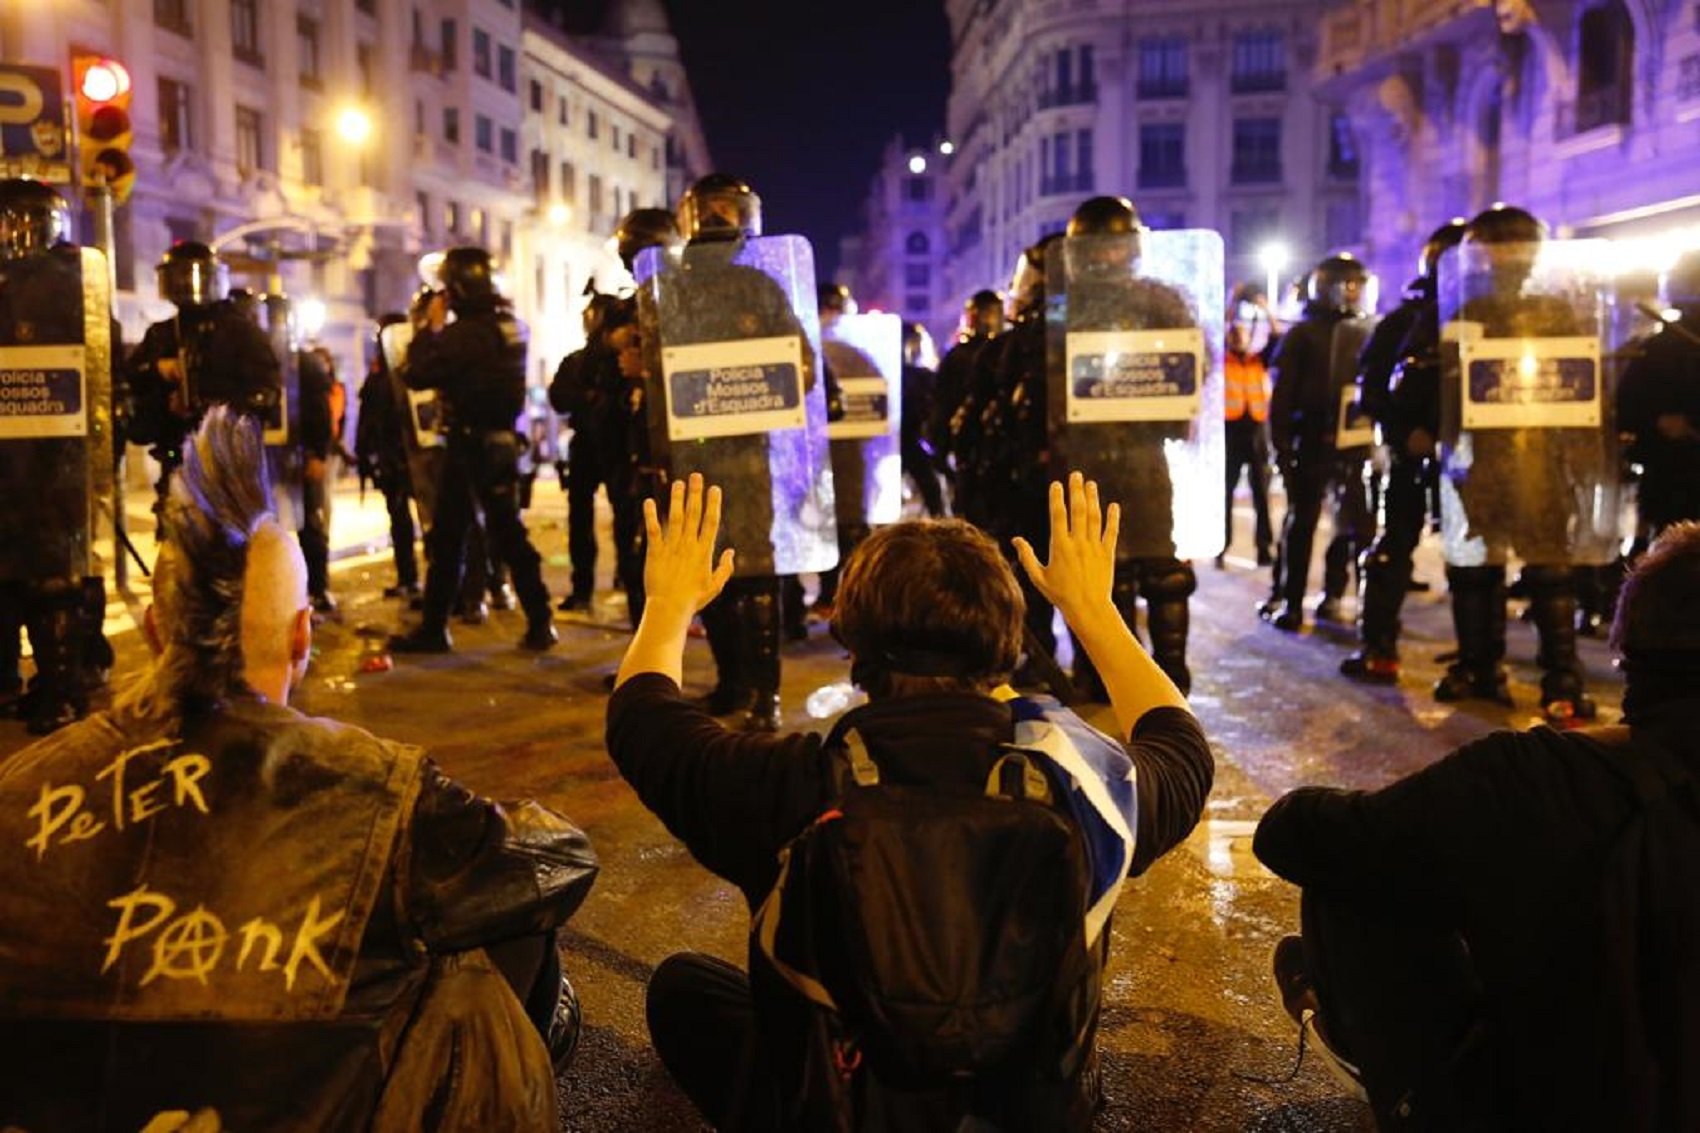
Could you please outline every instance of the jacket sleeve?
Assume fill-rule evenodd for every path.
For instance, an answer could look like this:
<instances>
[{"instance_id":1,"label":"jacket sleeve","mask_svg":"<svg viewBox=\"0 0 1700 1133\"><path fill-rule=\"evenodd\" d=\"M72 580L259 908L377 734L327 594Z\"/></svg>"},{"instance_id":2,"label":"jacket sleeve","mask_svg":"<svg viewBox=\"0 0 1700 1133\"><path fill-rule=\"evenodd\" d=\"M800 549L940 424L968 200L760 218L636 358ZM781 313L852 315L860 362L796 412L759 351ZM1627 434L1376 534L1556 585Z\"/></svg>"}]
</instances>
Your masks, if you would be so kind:
<instances>
[{"instance_id":1,"label":"jacket sleeve","mask_svg":"<svg viewBox=\"0 0 1700 1133\"><path fill-rule=\"evenodd\" d=\"M238 369L243 397L242 408L248 411L268 411L278 404L283 394L283 378L281 365L271 339L256 325L244 318L234 317L234 339L239 358Z\"/></svg>"},{"instance_id":2,"label":"jacket sleeve","mask_svg":"<svg viewBox=\"0 0 1700 1133\"><path fill-rule=\"evenodd\" d=\"M570 416L580 411L582 398L582 374L587 351L580 349L565 356L559 365L548 389L548 397L552 408L559 414Z\"/></svg>"},{"instance_id":3,"label":"jacket sleeve","mask_svg":"<svg viewBox=\"0 0 1700 1133\"><path fill-rule=\"evenodd\" d=\"M825 794L819 735L800 733L772 735L733 732L685 700L669 677L645 673L629 680L614 693L608 706L607 745L617 767L645 805L706 869L739 887L754 904L768 891L777 873L776 854L815 815Z\"/></svg>"},{"instance_id":4,"label":"jacket sleeve","mask_svg":"<svg viewBox=\"0 0 1700 1133\"><path fill-rule=\"evenodd\" d=\"M1138 798L1136 844L1128 875L1137 876L1191 833L1200 819L1213 782L1214 762L1209 743L1196 717L1180 708L1160 707L1145 714L1134 726L1132 739L1125 745L1135 765Z\"/></svg>"},{"instance_id":5,"label":"jacket sleeve","mask_svg":"<svg viewBox=\"0 0 1700 1133\"><path fill-rule=\"evenodd\" d=\"M413 390L444 390L452 399L455 388L466 375L474 372L488 360L492 349L484 319L462 318L435 332L423 328L410 341L406 363L402 373L405 384Z\"/></svg>"},{"instance_id":6,"label":"jacket sleeve","mask_svg":"<svg viewBox=\"0 0 1700 1133\"><path fill-rule=\"evenodd\" d=\"M586 835L567 819L533 801L498 803L470 792L427 761L421 792L410 825L403 891L405 907L429 950L441 952L462 951L497 941L547 932L564 922L585 899L600 865Z\"/></svg>"},{"instance_id":7,"label":"jacket sleeve","mask_svg":"<svg viewBox=\"0 0 1700 1133\"><path fill-rule=\"evenodd\" d=\"M308 350L297 353L300 405L298 420L301 445L311 455L323 459L329 455L334 439L330 389L331 375L321 361Z\"/></svg>"},{"instance_id":8,"label":"jacket sleeve","mask_svg":"<svg viewBox=\"0 0 1700 1133\"><path fill-rule=\"evenodd\" d=\"M1269 417L1271 443L1278 458L1284 460L1290 458L1293 448L1293 418L1299 399L1298 386L1303 363L1299 358L1301 337L1295 329L1283 335L1268 364L1271 386Z\"/></svg>"}]
</instances>

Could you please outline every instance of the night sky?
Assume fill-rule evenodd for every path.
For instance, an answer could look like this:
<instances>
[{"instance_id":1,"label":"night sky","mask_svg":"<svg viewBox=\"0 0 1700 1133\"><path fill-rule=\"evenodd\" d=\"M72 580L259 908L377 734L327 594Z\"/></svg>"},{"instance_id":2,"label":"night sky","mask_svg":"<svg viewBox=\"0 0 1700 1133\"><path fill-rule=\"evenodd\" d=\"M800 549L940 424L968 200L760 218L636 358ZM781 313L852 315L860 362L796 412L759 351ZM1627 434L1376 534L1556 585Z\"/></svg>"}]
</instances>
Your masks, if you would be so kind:
<instances>
[{"instance_id":1,"label":"night sky","mask_svg":"<svg viewBox=\"0 0 1700 1133\"><path fill-rule=\"evenodd\" d=\"M886 142L900 131L911 144L924 145L942 132L949 81L949 28L939 0L664 0L691 82L710 151L719 170L746 178L762 198L765 231L770 234L802 233L813 243L819 276L828 278L838 262L838 237L861 228L860 208ZM567 4L572 22L581 24L598 17L608 0Z\"/></svg>"}]
</instances>

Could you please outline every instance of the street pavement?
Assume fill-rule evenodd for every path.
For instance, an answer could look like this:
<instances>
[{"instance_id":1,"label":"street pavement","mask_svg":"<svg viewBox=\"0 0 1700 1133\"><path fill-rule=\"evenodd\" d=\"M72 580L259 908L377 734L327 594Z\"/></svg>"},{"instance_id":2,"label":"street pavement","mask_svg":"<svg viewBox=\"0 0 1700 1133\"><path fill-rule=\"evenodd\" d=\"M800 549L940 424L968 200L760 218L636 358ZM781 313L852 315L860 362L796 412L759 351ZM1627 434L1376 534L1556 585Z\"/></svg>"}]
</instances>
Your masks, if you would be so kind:
<instances>
[{"instance_id":1,"label":"street pavement","mask_svg":"<svg viewBox=\"0 0 1700 1133\"><path fill-rule=\"evenodd\" d=\"M1432 547L1425 547L1416 571L1434 590L1412 594L1406 610L1405 674L1397 687L1363 687L1337 676L1336 664L1351 649L1349 630L1324 628L1289 636L1257 621L1252 608L1267 592L1268 573L1231 554L1224 570L1203 562L1192 607L1193 704L1217 749L1216 781L1205 819L1187 842L1125 888L1116 914L1101 1033L1108 1099L1098 1130L1369 1130L1369 1118L1311 1052L1295 1069L1298 1033L1279 1007L1268 969L1274 943L1297 926L1297 893L1263 869L1249 851L1255 823L1274 797L1304 783L1373 789L1496 727L1528 725L1537 713L1532 631L1512 618L1508 651L1518 708L1435 704L1427 691L1442 669L1431 658L1451 643L1442 571ZM387 659L382 637L409 617L380 591L393 581L380 498L338 492L333 580L342 611L317 630L314 665L296 706L427 747L445 769L474 789L500 798L534 796L572 816L594 838L604 869L588 901L562 934L564 962L583 999L587 1031L575 1065L561 1084L563 1129L601 1133L702 1128L647 1046L643 1004L645 978L662 957L687 947L744 963L748 915L738 894L695 864L621 781L603 749L604 686L629 640L622 595L612 590L606 509L600 515L599 595L592 614L558 622L562 643L545 656L517 650L524 626L519 612L495 613L484 627L454 626L457 652L446 657ZM802 710L810 692L847 679L847 660L819 625L806 642L785 647L783 695L787 727L826 730ZM554 481L543 481L528 521L557 597L566 585L564 502ZM142 665L144 652L133 627L146 601L145 580L135 579L130 594L117 596L109 620L124 672ZM1621 686L1600 642L1584 641L1583 653L1605 720L1616 718ZM692 640L686 657L687 686L705 688L713 672L704 642ZM28 742L20 724L0 721L0 757ZM1241 517L1238 553L1248 553L1249 514ZM1087 718L1110 729L1108 709L1094 709Z\"/></svg>"}]
</instances>

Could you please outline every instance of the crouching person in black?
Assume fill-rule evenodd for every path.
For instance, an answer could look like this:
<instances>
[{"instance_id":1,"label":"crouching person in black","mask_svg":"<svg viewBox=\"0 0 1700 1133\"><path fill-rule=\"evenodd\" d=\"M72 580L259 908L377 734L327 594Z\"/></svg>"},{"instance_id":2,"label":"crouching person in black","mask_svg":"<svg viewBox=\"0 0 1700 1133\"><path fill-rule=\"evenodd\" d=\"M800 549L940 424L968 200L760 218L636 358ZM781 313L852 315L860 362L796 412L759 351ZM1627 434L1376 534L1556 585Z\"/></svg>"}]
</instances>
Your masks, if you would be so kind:
<instances>
[{"instance_id":1,"label":"crouching person in black","mask_svg":"<svg viewBox=\"0 0 1700 1133\"><path fill-rule=\"evenodd\" d=\"M1683 523L1666 532L1626 581L1611 639L1625 673L1624 726L1492 733L1378 792L1305 787L1277 801L1259 824L1253 850L1275 873L1302 887L1301 934L1277 945L1274 971L1286 1008L1364 1089L1382 1130L1700 1130L1700 745L1693 722L1700 704L1700 524Z\"/></svg>"},{"instance_id":2,"label":"crouching person in black","mask_svg":"<svg viewBox=\"0 0 1700 1133\"><path fill-rule=\"evenodd\" d=\"M0 1128L55 1131L173 1129L388 1131L494 1129L552 1133L558 1128L556 1078L577 1036L577 1005L561 976L554 933L589 892L598 863L582 831L534 802L499 805L450 780L418 749L286 706L309 658L311 627L306 570L296 539L269 515L259 424L217 407L186 443L166 501L172 540L161 549L145 626L157 659L112 706L8 758L0 768L0 1043Z\"/></svg>"},{"instance_id":3,"label":"crouching person in black","mask_svg":"<svg viewBox=\"0 0 1700 1133\"><path fill-rule=\"evenodd\" d=\"M832 631L852 654L852 677L871 701L841 718L830 735L734 733L682 698L678 684L688 623L732 575L732 550L713 560L720 510L719 489L674 482L664 524L646 503L648 604L609 705L608 746L623 775L701 864L741 888L753 913L749 973L706 955L683 953L663 961L649 984L647 1009L652 1041L669 1071L710 1122L722 1130L889 1128L1085 1129L1100 1097L1095 1038L1110 915L1124 878L1141 873L1196 825L1214 776L1209 744L1181 694L1141 649L1110 600L1119 509L1101 512L1095 486L1073 476L1068 491L1052 484L1050 564L1018 540L1023 568L1063 614L1104 675L1121 740L1098 733L1052 701L1017 698L1004 686L1021 650L1022 592L996 543L959 520L906 522L875 531L845 562Z\"/></svg>"}]
</instances>

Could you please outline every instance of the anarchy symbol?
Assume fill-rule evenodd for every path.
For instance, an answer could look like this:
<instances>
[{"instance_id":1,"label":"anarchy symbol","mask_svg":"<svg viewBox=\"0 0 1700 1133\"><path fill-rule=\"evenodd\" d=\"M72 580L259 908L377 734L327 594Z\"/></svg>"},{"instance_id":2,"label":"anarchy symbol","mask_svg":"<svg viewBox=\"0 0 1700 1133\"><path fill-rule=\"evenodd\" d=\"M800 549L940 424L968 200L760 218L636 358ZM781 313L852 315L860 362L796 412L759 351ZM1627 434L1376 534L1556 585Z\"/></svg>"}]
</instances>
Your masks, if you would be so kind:
<instances>
[{"instance_id":1,"label":"anarchy symbol","mask_svg":"<svg viewBox=\"0 0 1700 1133\"><path fill-rule=\"evenodd\" d=\"M154 941L154 964L140 982L144 987L158 976L174 979L195 978L204 985L222 954L228 935L221 921L200 905L168 926Z\"/></svg>"}]
</instances>

